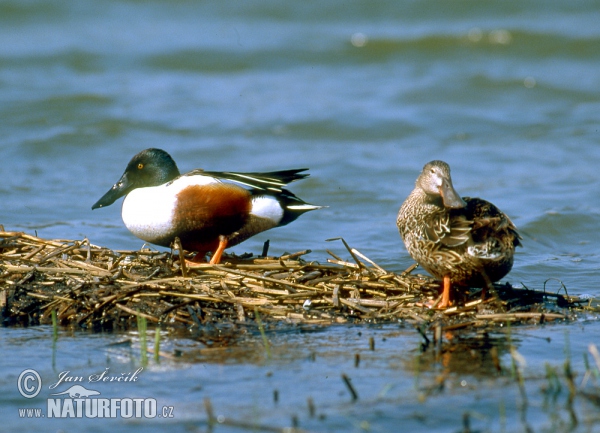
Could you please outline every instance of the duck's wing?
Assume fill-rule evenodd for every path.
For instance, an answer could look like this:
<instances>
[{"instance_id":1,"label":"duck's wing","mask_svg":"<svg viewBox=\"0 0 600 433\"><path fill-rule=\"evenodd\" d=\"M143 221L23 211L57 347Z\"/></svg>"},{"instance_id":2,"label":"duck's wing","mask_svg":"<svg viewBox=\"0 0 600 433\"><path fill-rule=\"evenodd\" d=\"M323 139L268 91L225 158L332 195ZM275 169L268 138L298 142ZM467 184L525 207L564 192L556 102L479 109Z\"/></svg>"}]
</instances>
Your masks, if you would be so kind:
<instances>
[{"instance_id":1,"label":"duck's wing","mask_svg":"<svg viewBox=\"0 0 600 433\"><path fill-rule=\"evenodd\" d=\"M473 221L472 228L474 238L495 237L510 237L515 247L521 245L521 238L516 227L507 215L502 212L493 204L484 200L476 198L465 198L467 205L466 211L468 217Z\"/></svg>"},{"instance_id":2,"label":"duck's wing","mask_svg":"<svg viewBox=\"0 0 600 433\"><path fill-rule=\"evenodd\" d=\"M308 170L308 168L295 169L269 172L228 172L206 171L200 169L196 169L184 175L198 175L209 176L218 179L231 181L258 190L277 192L282 192L284 186L292 182L308 177L309 173L301 173Z\"/></svg>"},{"instance_id":3,"label":"duck's wing","mask_svg":"<svg viewBox=\"0 0 600 433\"><path fill-rule=\"evenodd\" d=\"M449 248L457 247L466 243L469 239L472 228L473 222L467 219L463 213L459 213L455 211L449 212L445 210L433 216L425 225L425 234L430 241L441 244Z\"/></svg>"}]
</instances>

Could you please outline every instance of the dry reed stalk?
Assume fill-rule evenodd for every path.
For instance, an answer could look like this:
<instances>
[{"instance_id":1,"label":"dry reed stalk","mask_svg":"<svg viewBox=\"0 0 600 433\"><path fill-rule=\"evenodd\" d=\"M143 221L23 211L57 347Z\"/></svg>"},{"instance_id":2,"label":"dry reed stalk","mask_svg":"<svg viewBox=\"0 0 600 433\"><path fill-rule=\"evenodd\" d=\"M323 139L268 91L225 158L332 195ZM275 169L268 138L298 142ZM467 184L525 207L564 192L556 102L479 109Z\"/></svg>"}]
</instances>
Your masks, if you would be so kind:
<instances>
[{"instance_id":1,"label":"dry reed stalk","mask_svg":"<svg viewBox=\"0 0 600 433\"><path fill-rule=\"evenodd\" d=\"M546 292L512 288L508 285L495 285L498 298L459 302L459 306L441 313L421 306L427 301L438 297L440 284L429 276L412 274L413 266L400 273L389 272L340 238L352 260L348 261L337 254L327 251L334 258L323 264L304 260L310 249L277 257L254 257L225 255L221 265L187 266L183 250L176 244L176 253L143 249L137 251L109 249L91 244L88 240L47 240L19 232L0 231L0 304L5 325L33 325L50 323L50 312L56 309L59 325L92 329L135 329L137 315L162 326L202 326L207 323L238 325L253 318L255 308L266 321L285 321L310 325L368 321L428 324L441 321L449 329L489 326L505 321L520 322L547 320L566 320L573 309L599 312L598 303ZM554 299L565 312L543 310L549 299ZM512 312L517 306L520 312Z\"/></svg>"}]
</instances>

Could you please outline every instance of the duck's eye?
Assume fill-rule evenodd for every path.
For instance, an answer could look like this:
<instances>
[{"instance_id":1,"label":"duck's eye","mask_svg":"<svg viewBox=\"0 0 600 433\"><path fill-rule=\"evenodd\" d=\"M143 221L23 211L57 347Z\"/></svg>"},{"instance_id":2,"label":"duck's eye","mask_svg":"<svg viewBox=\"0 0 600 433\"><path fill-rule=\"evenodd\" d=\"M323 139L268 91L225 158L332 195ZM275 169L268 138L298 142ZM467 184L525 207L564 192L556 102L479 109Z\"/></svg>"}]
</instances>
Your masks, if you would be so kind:
<instances>
[{"instance_id":1,"label":"duck's eye","mask_svg":"<svg viewBox=\"0 0 600 433\"><path fill-rule=\"evenodd\" d=\"M435 169L432 168L430 171L432 174L435 174Z\"/></svg>"},{"instance_id":2,"label":"duck's eye","mask_svg":"<svg viewBox=\"0 0 600 433\"><path fill-rule=\"evenodd\" d=\"M142 169L144 168L144 164L143 163L139 163L137 167L137 168L141 170Z\"/></svg>"}]
</instances>

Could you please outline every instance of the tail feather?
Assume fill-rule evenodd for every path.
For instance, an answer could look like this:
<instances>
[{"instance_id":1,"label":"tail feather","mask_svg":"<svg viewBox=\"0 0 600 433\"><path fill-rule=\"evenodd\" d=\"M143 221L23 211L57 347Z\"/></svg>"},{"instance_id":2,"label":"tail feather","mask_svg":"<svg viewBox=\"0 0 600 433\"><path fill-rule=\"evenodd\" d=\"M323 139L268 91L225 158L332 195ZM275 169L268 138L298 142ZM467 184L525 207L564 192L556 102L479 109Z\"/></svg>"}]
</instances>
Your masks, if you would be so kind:
<instances>
[{"instance_id":1,"label":"tail feather","mask_svg":"<svg viewBox=\"0 0 600 433\"><path fill-rule=\"evenodd\" d=\"M249 172L245 173L237 172L219 172L201 171L202 174L239 183L260 191L266 191L281 192L286 185L297 180L304 179L310 174L301 172L309 170L307 168L295 169L260 173L261 172Z\"/></svg>"},{"instance_id":2,"label":"tail feather","mask_svg":"<svg viewBox=\"0 0 600 433\"><path fill-rule=\"evenodd\" d=\"M283 215L281 220L278 225L281 226L286 225L298 218L302 214L309 211L316 210L326 207L324 206L313 205L304 201L288 190L282 189L280 193L274 194L265 193L256 195L267 195L275 198L283 210Z\"/></svg>"},{"instance_id":3,"label":"tail feather","mask_svg":"<svg viewBox=\"0 0 600 433\"><path fill-rule=\"evenodd\" d=\"M325 207L327 206L322 206L307 204L309 203L305 203L301 205L289 205L288 204L287 209L295 211L304 212L310 211L313 210L317 210Z\"/></svg>"}]
</instances>

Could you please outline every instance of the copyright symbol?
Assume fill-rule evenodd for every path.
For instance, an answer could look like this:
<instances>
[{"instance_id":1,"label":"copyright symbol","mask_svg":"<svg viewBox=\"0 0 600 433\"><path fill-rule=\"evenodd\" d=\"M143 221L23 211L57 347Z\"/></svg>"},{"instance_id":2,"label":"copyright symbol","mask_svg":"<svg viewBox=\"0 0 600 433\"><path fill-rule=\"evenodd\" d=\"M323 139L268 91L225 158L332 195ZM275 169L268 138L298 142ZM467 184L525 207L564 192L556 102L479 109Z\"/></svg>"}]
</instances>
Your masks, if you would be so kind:
<instances>
[{"instance_id":1,"label":"copyright symbol","mask_svg":"<svg viewBox=\"0 0 600 433\"><path fill-rule=\"evenodd\" d=\"M19 376L18 381L18 389L21 395L26 398L33 398L37 396L41 390L42 386L41 378L37 371L31 369L27 369L22 372Z\"/></svg>"}]
</instances>

